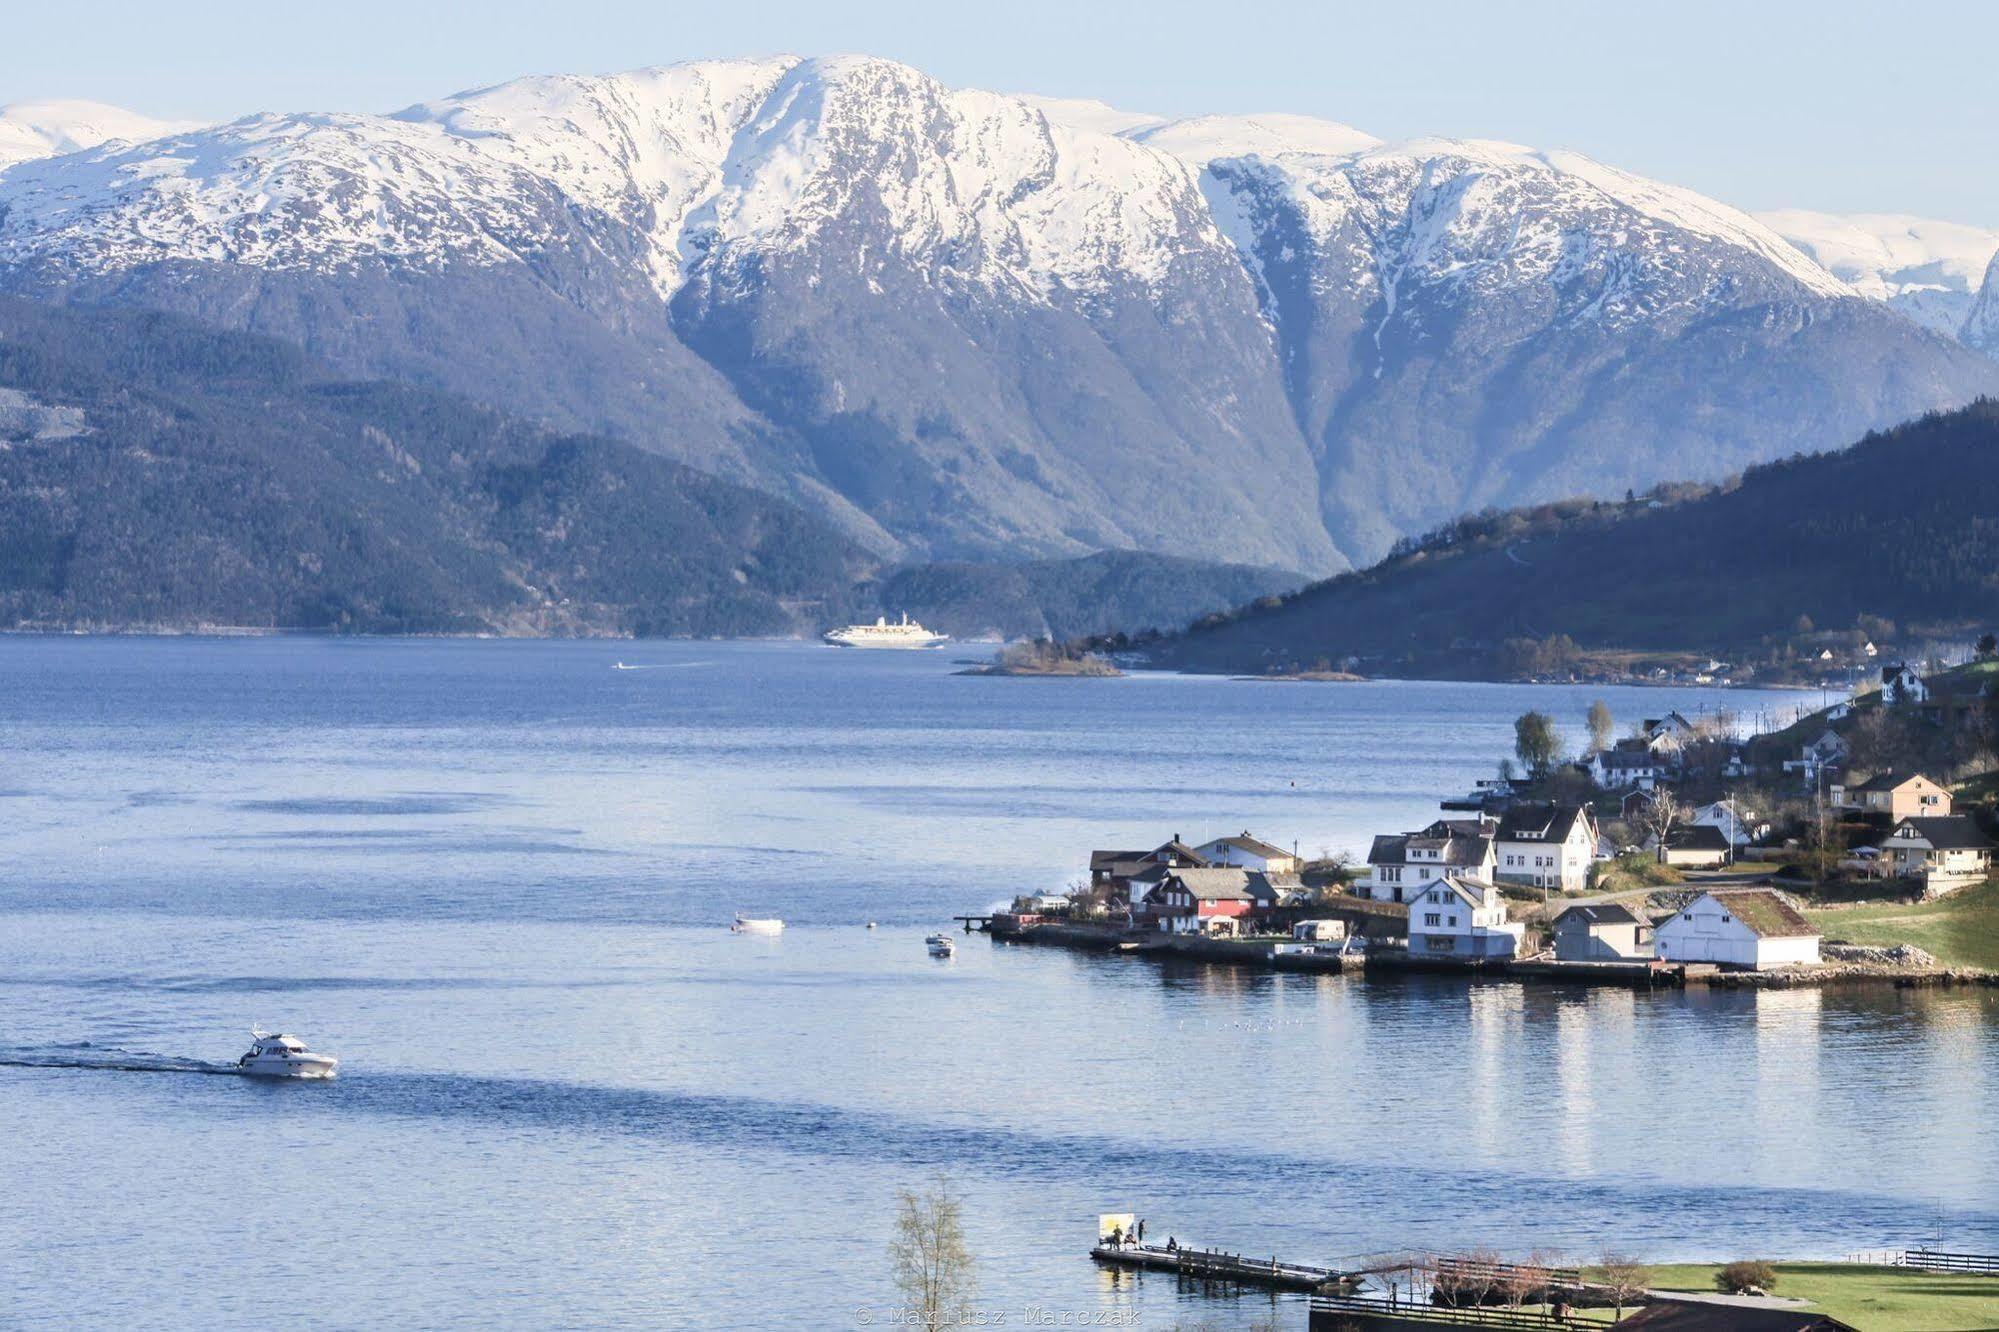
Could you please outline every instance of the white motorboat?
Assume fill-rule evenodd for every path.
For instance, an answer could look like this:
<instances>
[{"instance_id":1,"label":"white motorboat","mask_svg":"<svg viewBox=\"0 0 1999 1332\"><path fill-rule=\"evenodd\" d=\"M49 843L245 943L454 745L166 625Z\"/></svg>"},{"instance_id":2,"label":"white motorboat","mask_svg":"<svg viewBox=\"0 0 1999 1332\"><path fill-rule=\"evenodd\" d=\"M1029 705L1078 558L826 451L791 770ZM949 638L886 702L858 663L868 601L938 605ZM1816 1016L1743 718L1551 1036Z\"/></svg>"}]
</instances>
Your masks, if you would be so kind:
<instances>
[{"instance_id":1,"label":"white motorboat","mask_svg":"<svg viewBox=\"0 0 1999 1332\"><path fill-rule=\"evenodd\" d=\"M952 957L955 953L955 942L948 934L938 933L927 936L925 942L930 954L937 957Z\"/></svg>"},{"instance_id":2,"label":"white motorboat","mask_svg":"<svg viewBox=\"0 0 1999 1332\"><path fill-rule=\"evenodd\" d=\"M745 917L739 914L734 919L731 929L735 933L762 935L778 935L784 930L784 920L777 918L759 918Z\"/></svg>"},{"instance_id":3,"label":"white motorboat","mask_svg":"<svg viewBox=\"0 0 1999 1332\"><path fill-rule=\"evenodd\" d=\"M897 622L889 622L885 616L878 616L874 623L851 625L830 631L823 635L825 641L839 646L882 649L921 649L939 646L948 640L948 635L932 632L910 619L905 612Z\"/></svg>"},{"instance_id":4,"label":"white motorboat","mask_svg":"<svg viewBox=\"0 0 1999 1332\"><path fill-rule=\"evenodd\" d=\"M311 1052L302 1040L292 1035L267 1033L261 1029L253 1029L253 1046L238 1061L238 1070L247 1075L284 1078L333 1078L339 1061L333 1056Z\"/></svg>"}]
</instances>

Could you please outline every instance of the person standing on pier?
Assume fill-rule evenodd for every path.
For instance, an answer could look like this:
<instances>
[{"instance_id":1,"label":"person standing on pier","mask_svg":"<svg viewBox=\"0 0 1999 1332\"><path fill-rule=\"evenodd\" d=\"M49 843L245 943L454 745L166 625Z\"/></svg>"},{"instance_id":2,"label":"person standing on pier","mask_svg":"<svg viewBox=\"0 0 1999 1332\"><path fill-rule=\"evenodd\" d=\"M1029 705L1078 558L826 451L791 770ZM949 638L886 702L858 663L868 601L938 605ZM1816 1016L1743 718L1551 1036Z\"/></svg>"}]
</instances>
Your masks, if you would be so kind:
<instances>
[{"instance_id":1,"label":"person standing on pier","mask_svg":"<svg viewBox=\"0 0 1999 1332\"><path fill-rule=\"evenodd\" d=\"M1136 1223L1136 1238L1138 1242L1142 1244L1144 1240L1145 1228L1145 1221L1141 1216Z\"/></svg>"}]
</instances>

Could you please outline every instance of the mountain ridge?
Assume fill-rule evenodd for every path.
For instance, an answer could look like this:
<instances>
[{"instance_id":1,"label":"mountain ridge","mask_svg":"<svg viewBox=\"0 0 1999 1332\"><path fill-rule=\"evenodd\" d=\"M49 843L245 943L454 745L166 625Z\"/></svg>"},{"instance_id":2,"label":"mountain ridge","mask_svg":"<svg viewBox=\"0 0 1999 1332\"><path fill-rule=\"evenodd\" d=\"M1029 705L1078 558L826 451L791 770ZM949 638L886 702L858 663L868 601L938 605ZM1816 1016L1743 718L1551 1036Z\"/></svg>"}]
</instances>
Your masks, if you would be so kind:
<instances>
[{"instance_id":1,"label":"mountain ridge","mask_svg":"<svg viewBox=\"0 0 1999 1332\"><path fill-rule=\"evenodd\" d=\"M52 300L153 306L294 341L348 373L431 383L564 428L608 434L817 510L883 559L1064 557L1121 548L1323 572L1355 565L1463 510L1727 471L1999 387L1999 366L1883 310L1739 210L1566 153L1455 139L1386 144L1337 123L1282 116L1164 120L947 87L908 67L870 57L786 57L664 66L612 76L533 76L377 115L277 114L19 164L0 173L0 288Z\"/></svg>"}]
</instances>

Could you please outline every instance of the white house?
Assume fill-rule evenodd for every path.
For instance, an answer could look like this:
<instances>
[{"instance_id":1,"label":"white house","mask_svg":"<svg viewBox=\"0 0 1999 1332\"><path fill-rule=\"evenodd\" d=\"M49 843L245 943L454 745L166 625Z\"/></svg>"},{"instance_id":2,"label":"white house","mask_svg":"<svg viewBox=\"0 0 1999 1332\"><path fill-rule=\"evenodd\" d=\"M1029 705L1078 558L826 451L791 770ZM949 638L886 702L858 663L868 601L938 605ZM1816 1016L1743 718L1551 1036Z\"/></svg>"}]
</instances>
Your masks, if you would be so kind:
<instances>
[{"instance_id":1,"label":"white house","mask_svg":"<svg viewBox=\"0 0 1999 1332\"><path fill-rule=\"evenodd\" d=\"M1397 835L1376 835L1368 856L1369 876L1355 885L1354 895L1375 900L1398 902L1412 901L1429 882L1452 872L1490 881L1495 861L1491 821L1483 818L1454 820L1439 819L1421 831Z\"/></svg>"},{"instance_id":2,"label":"white house","mask_svg":"<svg viewBox=\"0 0 1999 1332\"><path fill-rule=\"evenodd\" d=\"M1693 724L1677 711L1670 711L1663 718L1645 719L1640 726L1640 735L1650 746L1656 749L1676 749L1689 743L1696 738L1697 732ZM1711 665L1710 670L1719 668Z\"/></svg>"},{"instance_id":3,"label":"white house","mask_svg":"<svg viewBox=\"0 0 1999 1332\"><path fill-rule=\"evenodd\" d=\"M1707 891L1670 918L1655 925L1653 940L1655 957L1666 962L1713 963L1728 967L1761 970L1790 965L1818 964L1820 933L1781 895L1766 887Z\"/></svg>"},{"instance_id":4,"label":"white house","mask_svg":"<svg viewBox=\"0 0 1999 1332\"><path fill-rule=\"evenodd\" d=\"M1453 874L1434 880L1409 902L1408 943L1410 957L1508 958L1516 955L1524 935L1524 926L1508 921L1505 906L1494 884Z\"/></svg>"},{"instance_id":5,"label":"white house","mask_svg":"<svg viewBox=\"0 0 1999 1332\"><path fill-rule=\"evenodd\" d=\"M1677 768L1677 745L1635 739L1622 741L1609 749L1597 751L1585 761L1585 768L1596 785L1604 790L1651 789L1657 784L1671 780Z\"/></svg>"},{"instance_id":6,"label":"white house","mask_svg":"<svg viewBox=\"0 0 1999 1332\"><path fill-rule=\"evenodd\" d=\"M1685 823L1690 826L1706 826L1720 829L1736 848L1747 846L1769 835L1770 824L1732 799L1724 799L1696 807Z\"/></svg>"},{"instance_id":7,"label":"white house","mask_svg":"<svg viewBox=\"0 0 1999 1332\"><path fill-rule=\"evenodd\" d=\"M1297 872L1300 867L1299 859L1294 853L1255 837L1245 829L1242 834L1214 839L1195 848L1195 852L1210 866L1248 869L1266 873L1289 874Z\"/></svg>"},{"instance_id":8,"label":"white house","mask_svg":"<svg viewBox=\"0 0 1999 1332\"><path fill-rule=\"evenodd\" d=\"M1848 742L1836 732L1828 729L1815 740L1801 747L1800 758L1783 762L1783 771L1799 773L1806 788L1816 788L1823 772L1843 765L1849 754Z\"/></svg>"},{"instance_id":9,"label":"white house","mask_svg":"<svg viewBox=\"0 0 1999 1332\"><path fill-rule=\"evenodd\" d=\"M1525 884L1562 893L1580 892L1587 886L1588 872L1598 844L1596 824L1587 806L1541 802L1519 802L1504 812L1494 833L1495 875L1498 882Z\"/></svg>"},{"instance_id":10,"label":"white house","mask_svg":"<svg viewBox=\"0 0 1999 1332\"><path fill-rule=\"evenodd\" d=\"M1685 824L1670 830L1665 839L1663 853L1657 836L1648 837L1645 844L1647 849L1659 853L1660 862L1668 865L1691 868L1718 868L1727 862L1731 848L1725 828L1703 824Z\"/></svg>"},{"instance_id":11,"label":"white house","mask_svg":"<svg viewBox=\"0 0 1999 1332\"><path fill-rule=\"evenodd\" d=\"M1920 704L1928 701L1929 693L1927 686L1920 675L1905 662L1882 666L1881 671L1881 695L1884 703L1891 706L1906 704Z\"/></svg>"},{"instance_id":12,"label":"white house","mask_svg":"<svg viewBox=\"0 0 1999 1332\"><path fill-rule=\"evenodd\" d=\"M1991 869L1992 845L1969 816L1956 815L1945 817L1912 817L1901 819L1880 846L1891 874L1920 881L1927 896L1940 896L1984 879Z\"/></svg>"}]
</instances>

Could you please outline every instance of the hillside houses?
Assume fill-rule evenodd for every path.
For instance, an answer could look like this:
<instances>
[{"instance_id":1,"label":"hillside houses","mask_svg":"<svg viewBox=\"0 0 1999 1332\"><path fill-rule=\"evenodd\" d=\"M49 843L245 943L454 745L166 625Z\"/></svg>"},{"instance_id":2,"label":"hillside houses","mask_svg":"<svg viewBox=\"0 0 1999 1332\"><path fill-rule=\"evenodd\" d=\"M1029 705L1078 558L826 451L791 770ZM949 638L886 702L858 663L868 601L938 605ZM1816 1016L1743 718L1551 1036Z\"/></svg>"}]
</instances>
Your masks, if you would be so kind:
<instances>
[{"instance_id":1,"label":"hillside houses","mask_svg":"<svg viewBox=\"0 0 1999 1332\"><path fill-rule=\"evenodd\" d=\"M1880 846L1890 873L1919 883L1925 897L1941 896L1985 879L1991 870L1992 844L1971 818L1960 815L1933 817L1909 817L1901 819Z\"/></svg>"},{"instance_id":2,"label":"hillside houses","mask_svg":"<svg viewBox=\"0 0 1999 1332\"><path fill-rule=\"evenodd\" d=\"M1922 774L1899 776L1891 770L1854 785L1835 783L1830 787L1830 801L1835 808L1879 816L1891 821L1920 816L1948 816L1952 814L1953 800L1948 790Z\"/></svg>"},{"instance_id":3,"label":"hillside houses","mask_svg":"<svg viewBox=\"0 0 1999 1332\"><path fill-rule=\"evenodd\" d=\"M1695 806L1686 821L1689 825L1719 828L1730 844L1739 849L1750 845L1768 836L1771 830L1769 822L1759 817L1755 811L1745 808L1736 800L1724 799Z\"/></svg>"},{"instance_id":4,"label":"hillside houses","mask_svg":"<svg viewBox=\"0 0 1999 1332\"><path fill-rule=\"evenodd\" d=\"M1584 761L1584 769L1598 787L1607 791L1650 790L1673 779L1678 770L1677 750L1661 749L1642 739L1627 739L1608 749L1597 751Z\"/></svg>"},{"instance_id":5,"label":"hillside houses","mask_svg":"<svg viewBox=\"0 0 1999 1332\"><path fill-rule=\"evenodd\" d=\"M1928 685L1920 674L1904 661L1882 666L1880 670L1881 700L1887 706L1898 706L1928 703L1930 695Z\"/></svg>"}]
</instances>

